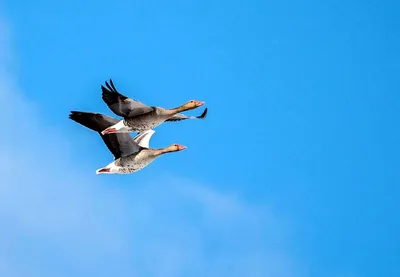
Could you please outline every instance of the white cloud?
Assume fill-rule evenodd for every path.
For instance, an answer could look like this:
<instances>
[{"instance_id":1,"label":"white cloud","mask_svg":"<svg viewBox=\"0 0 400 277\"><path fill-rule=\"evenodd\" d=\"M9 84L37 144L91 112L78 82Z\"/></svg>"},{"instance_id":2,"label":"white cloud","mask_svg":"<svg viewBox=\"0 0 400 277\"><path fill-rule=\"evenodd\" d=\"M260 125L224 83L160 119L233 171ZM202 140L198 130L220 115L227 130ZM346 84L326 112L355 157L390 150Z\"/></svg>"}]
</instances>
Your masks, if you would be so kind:
<instances>
[{"instance_id":1,"label":"white cloud","mask_svg":"<svg viewBox=\"0 0 400 277\"><path fill-rule=\"evenodd\" d=\"M233 194L219 192L202 184L168 175L121 190L115 190L105 182L111 178L100 178L92 172L85 172L75 166L76 158L70 154L71 146L62 131L46 125L41 121L40 116L46 116L35 109L34 103L29 103L18 90L15 76L10 70L11 55L8 30L4 22L0 21L0 116L3 120L0 142L0 173L2 177L0 188L0 218L3 228L0 232L0 276L14 277L79 276L158 276L162 277L197 276L234 276L259 277L300 276L295 270L296 266L285 249L284 227L268 208L252 206Z\"/></svg>"}]
</instances>

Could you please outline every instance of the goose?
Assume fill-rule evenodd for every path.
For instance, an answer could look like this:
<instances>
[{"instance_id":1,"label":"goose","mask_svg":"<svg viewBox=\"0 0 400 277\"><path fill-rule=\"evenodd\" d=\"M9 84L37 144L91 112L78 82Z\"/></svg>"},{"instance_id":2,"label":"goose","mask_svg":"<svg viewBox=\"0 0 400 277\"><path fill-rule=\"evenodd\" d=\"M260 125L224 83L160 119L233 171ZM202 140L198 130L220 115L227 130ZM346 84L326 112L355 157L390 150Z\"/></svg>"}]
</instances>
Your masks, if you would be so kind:
<instances>
[{"instance_id":1,"label":"goose","mask_svg":"<svg viewBox=\"0 0 400 277\"><path fill-rule=\"evenodd\" d=\"M119 121L105 129L101 131L102 135L106 134L117 133L140 132L155 128L166 121L179 121L189 119L204 119L207 114L207 107L200 116L186 116L179 113L181 112L191 110L199 107L205 104L205 102L195 100L191 100L181 106L171 109L167 109L155 106L148 106L137 100L125 96L119 93L114 86L112 79L110 79L110 83L105 82L106 87L102 86L102 98L112 112L124 118L125 119Z\"/></svg>"},{"instance_id":2,"label":"goose","mask_svg":"<svg viewBox=\"0 0 400 277\"><path fill-rule=\"evenodd\" d=\"M96 174L128 174L139 171L147 166L158 157L164 154L181 151L187 148L185 146L177 144L173 144L165 148L155 149L149 147L149 143L151 136L156 132L152 129L141 132L133 138L129 133L114 133L107 135L102 135L101 131L117 122L118 120L109 116L97 113L81 112L71 112L69 116L70 119L86 127L99 133L107 147L114 157L114 161L110 163L106 166L96 170Z\"/></svg>"}]
</instances>

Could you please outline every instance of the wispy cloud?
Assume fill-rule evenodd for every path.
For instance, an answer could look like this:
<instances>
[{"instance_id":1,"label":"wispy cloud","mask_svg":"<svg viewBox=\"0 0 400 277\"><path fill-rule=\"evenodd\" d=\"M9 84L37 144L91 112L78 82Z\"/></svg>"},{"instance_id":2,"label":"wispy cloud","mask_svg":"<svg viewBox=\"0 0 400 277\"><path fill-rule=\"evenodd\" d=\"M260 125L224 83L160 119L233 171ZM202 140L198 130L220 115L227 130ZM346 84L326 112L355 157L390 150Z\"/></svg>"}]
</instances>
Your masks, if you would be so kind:
<instances>
[{"instance_id":1,"label":"wispy cloud","mask_svg":"<svg viewBox=\"0 0 400 277\"><path fill-rule=\"evenodd\" d=\"M53 276L175 276L234 276L259 277L300 276L289 251L285 246L285 227L269 208L254 206L242 200L240 196L218 191L209 186L174 176L163 176L125 191L114 191L92 172L84 172L74 166L75 158L70 154L71 146L62 131L46 125L40 118L43 114L35 108L35 104L27 101L18 89L16 77L10 70L11 52L8 30L6 24L0 20L0 114L3 129L0 141L0 171L2 178L0 189L0 218L3 227L0 231L0 276L14 277L21 276L40 277Z\"/></svg>"}]
</instances>

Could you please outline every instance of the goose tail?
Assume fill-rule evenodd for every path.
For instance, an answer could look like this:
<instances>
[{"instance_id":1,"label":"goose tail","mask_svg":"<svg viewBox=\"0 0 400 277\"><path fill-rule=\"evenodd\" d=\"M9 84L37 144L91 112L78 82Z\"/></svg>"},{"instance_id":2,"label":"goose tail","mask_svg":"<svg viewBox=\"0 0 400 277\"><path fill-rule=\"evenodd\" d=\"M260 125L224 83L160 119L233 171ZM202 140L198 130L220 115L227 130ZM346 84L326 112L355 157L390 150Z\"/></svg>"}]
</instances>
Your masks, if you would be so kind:
<instances>
[{"instance_id":1,"label":"goose tail","mask_svg":"<svg viewBox=\"0 0 400 277\"><path fill-rule=\"evenodd\" d=\"M112 163L107 166L96 170L96 174L115 174L119 172L118 168L114 163L114 162Z\"/></svg>"}]
</instances>

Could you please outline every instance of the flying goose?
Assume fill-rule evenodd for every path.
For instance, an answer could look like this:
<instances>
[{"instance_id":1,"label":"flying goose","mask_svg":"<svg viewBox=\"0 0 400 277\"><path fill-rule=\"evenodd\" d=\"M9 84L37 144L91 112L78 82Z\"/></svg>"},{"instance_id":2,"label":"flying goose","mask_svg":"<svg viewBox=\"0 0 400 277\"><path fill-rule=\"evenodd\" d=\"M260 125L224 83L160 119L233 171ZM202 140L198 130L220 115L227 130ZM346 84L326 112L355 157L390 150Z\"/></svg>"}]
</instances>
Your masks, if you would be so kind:
<instances>
[{"instance_id":1,"label":"flying goose","mask_svg":"<svg viewBox=\"0 0 400 277\"><path fill-rule=\"evenodd\" d=\"M191 100L181 106L171 109L167 109L155 106L148 106L137 100L129 98L119 93L116 89L111 78L109 83L105 82L106 87L102 86L102 99L115 114L125 118L119 121L105 129L101 131L101 134L121 133L132 132L140 132L152 129L166 121L179 121L187 119L204 119L207 114L207 107L200 116L186 116L179 113L181 112L191 110L201 106L205 104L205 102Z\"/></svg>"},{"instance_id":2,"label":"flying goose","mask_svg":"<svg viewBox=\"0 0 400 277\"><path fill-rule=\"evenodd\" d=\"M112 133L108 135L102 135L101 131L110 126L116 124L118 120L103 114L83 112L72 112L69 116L70 119L86 127L99 133L104 142L114 157L114 161L104 167L97 170L95 174L129 174L141 170L152 162L156 158L163 154L180 151L186 149L186 147L178 144L173 144L165 148L155 149L149 147L149 143L151 136L156 132L153 130L147 130L140 133L133 139L129 133Z\"/></svg>"}]
</instances>

